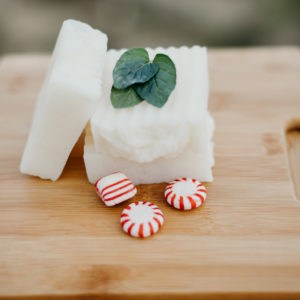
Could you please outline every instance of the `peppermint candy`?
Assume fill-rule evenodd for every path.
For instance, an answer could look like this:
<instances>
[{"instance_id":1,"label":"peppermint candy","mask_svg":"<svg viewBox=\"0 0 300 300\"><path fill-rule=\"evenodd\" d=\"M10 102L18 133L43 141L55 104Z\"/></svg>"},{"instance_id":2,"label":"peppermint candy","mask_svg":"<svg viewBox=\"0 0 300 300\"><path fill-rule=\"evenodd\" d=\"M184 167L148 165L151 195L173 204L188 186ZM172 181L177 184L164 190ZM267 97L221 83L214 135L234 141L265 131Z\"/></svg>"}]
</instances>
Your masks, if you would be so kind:
<instances>
[{"instance_id":1,"label":"peppermint candy","mask_svg":"<svg viewBox=\"0 0 300 300\"><path fill-rule=\"evenodd\" d=\"M205 186L200 182L194 179L188 178L181 178L173 181L169 183L165 189L164 195L168 204L177 209L184 210L190 210L198 207L202 205L206 198L207 192Z\"/></svg>"},{"instance_id":2,"label":"peppermint candy","mask_svg":"<svg viewBox=\"0 0 300 300\"><path fill-rule=\"evenodd\" d=\"M95 185L97 193L105 204L107 206L113 206L120 203L125 201L135 196L137 192L136 188L126 175L119 172L106 176L98 179Z\"/></svg>"},{"instance_id":3,"label":"peppermint candy","mask_svg":"<svg viewBox=\"0 0 300 300\"><path fill-rule=\"evenodd\" d=\"M148 237L154 234L159 231L164 222L164 216L161 210L155 205L150 202L140 201L129 204L122 212L120 221L122 229L131 236L143 238Z\"/></svg>"}]
</instances>

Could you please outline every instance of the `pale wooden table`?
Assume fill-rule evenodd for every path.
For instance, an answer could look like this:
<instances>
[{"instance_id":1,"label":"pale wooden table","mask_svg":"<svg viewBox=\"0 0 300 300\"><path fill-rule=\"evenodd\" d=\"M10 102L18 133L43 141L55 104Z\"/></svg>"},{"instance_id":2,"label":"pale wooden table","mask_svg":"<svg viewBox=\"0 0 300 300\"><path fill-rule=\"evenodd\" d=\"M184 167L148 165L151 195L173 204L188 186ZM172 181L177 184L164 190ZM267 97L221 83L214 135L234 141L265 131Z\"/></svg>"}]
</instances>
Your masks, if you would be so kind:
<instances>
[{"instance_id":1,"label":"pale wooden table","mask_svg":"<svg viewBox=\"0 0 300 300\"><path fill-rule=\"evenodd\" d=\"M21 155L31 122L35 100L50 58L42 55L20 55L3 57L0 67L0 282L0 298L38 299L42 298L97 299L132 299L145 296L141 299L217 299L222 296L227 299L273 299L300 298L300 203L296 198L288 165L285 131L289 123L295 126L300 124L300 52L298 48L249 49L213 50L209 52L211 83L211 98L210 107L217 124L215 143L216 166L214 170L215 181L208 185L208 198L204 207L190 212L182 212L172 209L164 202L162 194L164 184L139 187L138 199L150 200L160 205L165 214L166 222L160 233L146 240L133 239L122 233L119 224L119 215L123 206L108 209L98 200L92 187L86 179L82 158L71 158L61 180L54 183L21 175L18 170ZM299 135L295 129L289 136L291 163L294 170L293 177L299 183Z\"/></svg>"}]
</instances>

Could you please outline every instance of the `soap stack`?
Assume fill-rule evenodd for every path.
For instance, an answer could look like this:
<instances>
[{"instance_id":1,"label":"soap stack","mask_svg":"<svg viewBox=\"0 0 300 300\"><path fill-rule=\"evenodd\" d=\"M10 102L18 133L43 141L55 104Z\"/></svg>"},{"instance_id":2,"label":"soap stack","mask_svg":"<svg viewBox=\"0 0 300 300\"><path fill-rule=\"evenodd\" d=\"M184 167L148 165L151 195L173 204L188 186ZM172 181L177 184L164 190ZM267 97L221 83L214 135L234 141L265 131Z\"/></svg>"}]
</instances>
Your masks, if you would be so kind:
<instances>
[{"instance_id":1,"label":"soap stack","mask_svg":"<svg viewBox=\"0 0 300 300\"><path fill-rule=\"evenodd\" d=\"M84 159L88 178L91 183L95 183L98 178L119 171L126 173L135 184L165 182L181 177L195 178L201 181L212 181L212 168L214 164L212 139L214 124L208 112L208 72L206 48L197 46L191 47L147 49L151 61L158 52L168 55L175 64L177 74L176 85L167 102L162 108L155 107L144 101L133 107L115 108L111 105L110 95L113 82L113 69L117 61L125 50L107 50L107 35L79 21L66 20L60 31L46 78L40 92L30 134L24 152L20 168L21 172L46 179L57 180L61 174L72 149L82 132L86 129L86 136L84 150Z\"/></svg>"},{"instance_id":2,"label":"soap stack","mask_svg":"<svg viewBox=\"0 0 300 300\"><path fill-rule=\"evenodd\" d=\"M112 74L115 64L125 50L108 50L105 60L103 71L103 92L97 109L90 122L90 128L87 132L84 153L84 158L88 177L90 182L94 182L99 178L120 169L129 176L135 184L147 183L156 183L170 181L175 177L188 177L197 178L202 181L212 181L212 167L214 163L212 138L214 127L213 121L207 110L208 96L208 72L206 47L193 46L193 47L147 49L151 59L158 53L167 54L173 61L176 67L177 75L177 82L175 88L166 104L161 108L154 107L145 102L133 107L121 109L116 109L111 105L110 93L113 82Z\"/></svg>"}]
</instances>

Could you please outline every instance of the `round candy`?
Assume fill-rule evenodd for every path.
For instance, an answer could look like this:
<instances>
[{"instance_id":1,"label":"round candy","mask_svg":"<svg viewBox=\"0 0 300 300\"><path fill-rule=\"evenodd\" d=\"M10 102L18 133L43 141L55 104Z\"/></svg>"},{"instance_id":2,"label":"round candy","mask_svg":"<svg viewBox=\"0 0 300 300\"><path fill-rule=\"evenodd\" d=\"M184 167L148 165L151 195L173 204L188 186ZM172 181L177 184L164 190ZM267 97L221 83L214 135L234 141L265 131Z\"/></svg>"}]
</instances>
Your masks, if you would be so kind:
<instances>
[{"instance_id":1,"label":"round candy","mask_svg":"<svg viewBox=\"0 0 300 300\"><path fill-rule=\"evenodd\" d=\"M106 206L113 206L120 203L125 201L135 196L137 192L136 188L126 175L119 172L106 176L98 179L95 185L97 193L102 199Z\"/></svg>"},{"instance_id":2,"label":"round candy","mask_svg":"<svg viewBox=\"0 0 300 300\"><path fill-rule=\"evenodd\" d=\"M177 209L184 210L190 210L199 207L205 201L207 192L205 186L200 182L194 179L188 178L180 178L182 179L177 179L169 183L169 184L165 189L164 195L168 204L172 206Z\"/></svg>"},{"instance_id":3,"label":"round candy","mask_svg":"<svg viewBox=\"0 0 300 300\"><path fill-rule=\"evenodd\" d=\"M122 212L120 221L122 227L125 232L134 237L138 237L143 238L148 237L154 234L159 231L160 227L164 224L164 216L161 210L155 205L150 202L139 201L129 204Z\"/></svg>"}]
</instances>

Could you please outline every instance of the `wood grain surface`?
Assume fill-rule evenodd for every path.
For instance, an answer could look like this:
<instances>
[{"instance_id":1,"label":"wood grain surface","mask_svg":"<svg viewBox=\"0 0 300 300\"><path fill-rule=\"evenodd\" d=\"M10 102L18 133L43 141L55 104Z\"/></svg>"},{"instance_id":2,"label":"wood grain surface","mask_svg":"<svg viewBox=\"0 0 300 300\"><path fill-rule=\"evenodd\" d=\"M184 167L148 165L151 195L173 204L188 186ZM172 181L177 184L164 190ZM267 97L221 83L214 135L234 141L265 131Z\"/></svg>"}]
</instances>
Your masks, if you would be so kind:
<instances>
[{"instance_id":1,"label":"wood grain surface","mask_svg":"<svg viewBox=\"0 0 300 300\"><path fill-rule=\"evenodd\" d=\"M210 109L216 121L215 147L216 165L214 169L215 181L208 185L208 199L203 207L190 212L181 212L169 207L163 199L164 184L138 186L138 195L133 200L149 200L159 205L165 214L165 224L160 233L146 240L130 238L122 232L119 223L120 213L125 204L114 208L107 208L100 202L86 177L82 157L77 155L69 159L67 166L60 180L56 182L45 181L20 174L18 170L20 159L29 130L35 101L49 62L49 55L17 55L4 57L0 64L0 274L0 299L21 299L200 299L275 299L300 298L300 203L296 196L297 189L292 180L299 181L299 171L292 165L299 164L299 135L286 135L287 128L300 128L300 48L279 48L211 50L209 56L211 83Z\"/></svg>"}]
</instances>

